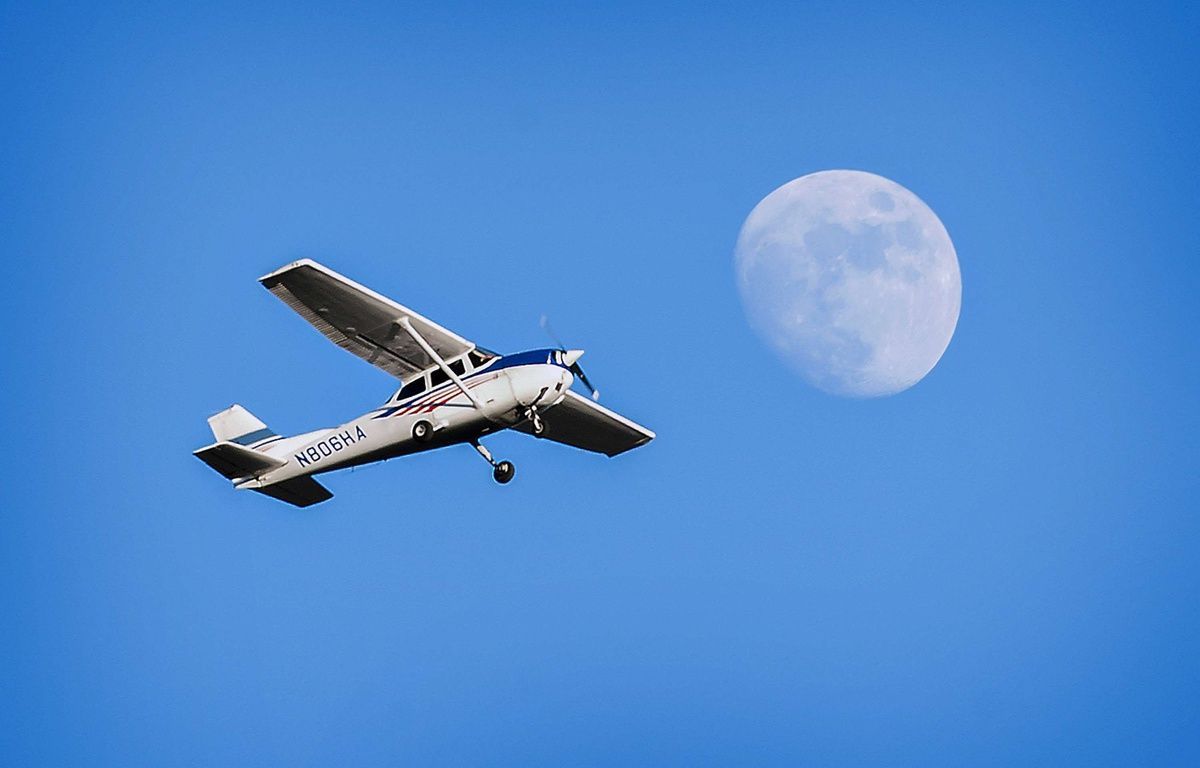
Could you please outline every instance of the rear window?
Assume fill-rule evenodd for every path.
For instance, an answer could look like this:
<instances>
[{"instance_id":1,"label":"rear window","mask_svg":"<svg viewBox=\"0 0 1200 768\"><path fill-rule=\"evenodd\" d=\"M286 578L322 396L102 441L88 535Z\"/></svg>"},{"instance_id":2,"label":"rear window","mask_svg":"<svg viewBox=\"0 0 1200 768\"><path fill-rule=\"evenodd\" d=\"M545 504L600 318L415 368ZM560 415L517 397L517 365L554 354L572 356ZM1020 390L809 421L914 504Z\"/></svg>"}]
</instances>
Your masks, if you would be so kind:
<instances>
[{"instance_id":1,"label":"rear window","mask_svg":"<svg viewBox=\"0 0 1200 768\"><path fill-rule=\"evenodd\" d=\"M426 390L425 378L421 377L403 386L398 395L398 399L403 399L414 396Z\"/></svg>"},{"instance_id":2,"label":"rear window","mask_svg":"<svg viewBox=\"0 0 1200 768\"><path fill-rule=\"evenodd\" d=\"M431 372L430 378L431 386L435 387L447 381L449 377L443 369L439 368Z\"/></svg>"},{"instance_id":3,"label":"rear window","mask_svg":"<svg viewBox=\"0 0 1200 768\"><path fill-rule=\"evenodd\" d=\"M465 365L462 359L459 359L449 363L448 367L457 375L462 376L465 372Z\"/></svg>"}]
</instances>

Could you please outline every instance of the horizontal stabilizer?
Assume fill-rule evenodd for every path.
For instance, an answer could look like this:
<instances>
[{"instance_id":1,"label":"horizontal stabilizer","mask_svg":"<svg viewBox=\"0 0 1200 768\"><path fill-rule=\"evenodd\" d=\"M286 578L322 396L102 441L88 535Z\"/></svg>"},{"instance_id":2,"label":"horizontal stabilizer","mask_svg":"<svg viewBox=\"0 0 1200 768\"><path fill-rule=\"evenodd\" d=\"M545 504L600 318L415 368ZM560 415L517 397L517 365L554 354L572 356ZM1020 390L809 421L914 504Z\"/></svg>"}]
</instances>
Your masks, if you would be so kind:
<instances>
[{"instance_id":1,"label":"horizontal stabilizer","mask_svg":"<svg viewBox=\"0 0 1200 768\"><path fill-rule=\"evenodd\" d=\"M327 500L333 496L331 492L311 477L304 476L295 478L259 488L252 488L256 491L299 507L306 507Z\"/></svg>"},{"instance_id":2,"label":"horizontal stabilizer","mask_svg":"<svg viewBox=\"0 0 1200 768\"><path fill-rule=\"evenodd\" d=\"M215 470L230 480L236 480L259 476L271 470L285 465L286 461L275 458L258 451L230 442L219 442L193 452L195 455Z\"/></svg>"}]
</instances>

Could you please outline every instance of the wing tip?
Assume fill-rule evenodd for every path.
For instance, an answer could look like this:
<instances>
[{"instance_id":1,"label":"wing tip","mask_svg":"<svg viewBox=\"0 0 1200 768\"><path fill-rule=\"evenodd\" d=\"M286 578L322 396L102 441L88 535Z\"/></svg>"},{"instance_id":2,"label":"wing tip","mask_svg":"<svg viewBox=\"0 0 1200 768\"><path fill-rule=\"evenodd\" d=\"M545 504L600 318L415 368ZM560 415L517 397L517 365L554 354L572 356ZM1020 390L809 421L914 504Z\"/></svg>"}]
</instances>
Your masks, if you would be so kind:
<instances>
[{"instance_id":1,"label":"wing tip","mask_svg":"<svg viewBox=\"0 0 1200 768\"><path fill-rule=\"evenodd\" d=\"M258 278L258 282L265 284L269 281L274 280L291 271L305 267L310 267L324 271L329 271L324 266L312 259L308 258L304 258L286 264L269 273Z\"/></svg>"}]
</instances>

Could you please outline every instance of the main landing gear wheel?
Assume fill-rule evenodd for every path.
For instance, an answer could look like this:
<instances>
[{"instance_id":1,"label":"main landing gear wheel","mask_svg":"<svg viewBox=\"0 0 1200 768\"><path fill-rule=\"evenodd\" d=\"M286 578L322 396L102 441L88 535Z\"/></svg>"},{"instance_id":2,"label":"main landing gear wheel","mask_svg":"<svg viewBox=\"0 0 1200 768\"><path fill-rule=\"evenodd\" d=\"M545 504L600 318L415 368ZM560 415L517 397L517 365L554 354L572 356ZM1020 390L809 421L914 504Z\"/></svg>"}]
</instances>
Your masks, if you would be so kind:
<instances>
[{"instance_id":1,"label":"main landing gear wheel","mask_svg":"<svg viewBox=\"0 0 1200 768\"><path fill-rule=\"evenodd\" d=\"M496 462L488 449L477 440L470 443L476 450L493 468L493 476L496 482L500 484L506 484L512 480L515 474L515 466L508 460Z\"/></svg>"},{"instance_id":2,"label":"main landing gear wheel","mask_svg":"<svg viewBox=\"0 0 1200 768\"><path fill-rule=\"evenodd\" d=\"M493 472L493 476L496 482L500 484L506 484L512 480L515 474L515 467L510 461L504 460L495 465Z\"/></svg>"},{"instance_id":3,"label":"main landing gear wheel","mask_svg":"<svg viewBox=\"0 0 1200 768\"><path fill-rule=\"evenodd\" d=\"M420 442L427 442L431 437L433 430L431 422L421 420L415 423L412 430L412 435L414 439Z\"/></svg>"}]
</instances>

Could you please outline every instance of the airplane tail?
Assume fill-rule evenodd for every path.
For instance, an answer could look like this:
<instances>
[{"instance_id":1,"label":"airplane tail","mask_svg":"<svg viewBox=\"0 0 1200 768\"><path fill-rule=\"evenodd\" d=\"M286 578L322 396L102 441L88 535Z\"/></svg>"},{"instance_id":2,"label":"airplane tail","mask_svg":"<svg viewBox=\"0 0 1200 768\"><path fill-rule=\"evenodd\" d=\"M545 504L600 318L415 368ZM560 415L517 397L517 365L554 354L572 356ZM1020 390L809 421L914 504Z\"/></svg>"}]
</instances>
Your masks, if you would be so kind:
<instances>
[{"instance_id":1,"label":"airplane tail","mask_svg":"<svg viewBox=\"0 0 1200 768\"><path fill-rule=\"evenodd\" d=\"M208 418L208 423L216 440L231 442L244 446L252 446L263 443L278 436L260 420L240 405L235 405Z\"/></svg>"},{"instance_id":2,"label":"airplane tail","mask_svg":"<svg viewBox=\"0 0 1200 768\"><path fill-rule=\"evenodd\" d=\"M282 438L272 431L261 421L240 405L235 405L209 418L208 423L217 442L193 452L197 457L231 481L238 487L286 464L286 460L277 458L262 451L262 447ZM251 489L300 507L305 507L331 498L333 494L311 477L302 476L263 486L248 485Z\"/></svg>"}]
</instances>

